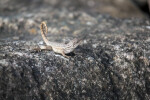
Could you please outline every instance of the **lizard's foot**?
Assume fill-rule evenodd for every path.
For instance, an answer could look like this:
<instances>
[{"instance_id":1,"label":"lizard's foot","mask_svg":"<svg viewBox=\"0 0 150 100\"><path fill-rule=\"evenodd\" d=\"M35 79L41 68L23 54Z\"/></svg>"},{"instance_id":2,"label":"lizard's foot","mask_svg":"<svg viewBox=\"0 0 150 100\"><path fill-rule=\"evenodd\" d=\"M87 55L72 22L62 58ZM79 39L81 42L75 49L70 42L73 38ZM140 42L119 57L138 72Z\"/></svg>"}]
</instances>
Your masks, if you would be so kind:
<instances>
[{"instance_id":1,"label":"lizard's foot","mask_svg":"<svg viewBox=\"0 0 150 100\"><path fill-rule=\"evenodd\" d=\"M33 53L34 52L40 52L41 50L41 48L40 47L36 47L34 49L33 47L30 51Z\"/></svg>"}]
</instances>

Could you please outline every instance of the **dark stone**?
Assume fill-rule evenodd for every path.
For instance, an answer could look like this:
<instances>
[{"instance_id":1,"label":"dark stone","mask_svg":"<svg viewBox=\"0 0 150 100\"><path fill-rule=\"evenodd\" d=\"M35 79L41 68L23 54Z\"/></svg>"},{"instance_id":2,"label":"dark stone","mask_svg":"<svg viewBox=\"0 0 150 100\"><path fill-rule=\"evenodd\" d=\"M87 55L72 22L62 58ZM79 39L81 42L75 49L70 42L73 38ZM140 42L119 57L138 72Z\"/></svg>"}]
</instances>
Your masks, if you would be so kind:
<instances>
[{"instance_id":1,"label":"dark stone","mask_svg":"<svg viewBox=\"0 0 150 100\"><path fill-rule=\"evenodd\" d=\"M61 9L57 8L57 2L54 7L44 3L38 8L36 4L39 0L36 2L33 0L34 6L32 10L23 5L22 8L18 9L19 5L13 10L15 13L4 12L0 17L0 100L56 100L71 99L84 100L122 100L150 100L150 24L149 19L141 19L135 18L121 19L98 13L92 14L82 10L68 9L64 6L60 6ZM74 38L74 37L83 38L83 43L75 49L73 53L68 54L69 59L65 58L61 55L57 54L52 51L45 51L33 52L31 49L39 45L45 45L40 34L40 30L39 26L42 21L47 21L48 31L48 39L51 41L66 42ZM67 1L62 3L66 5ZM29 3L20 3L24 5Z\"/></svg>"}]
</instances>

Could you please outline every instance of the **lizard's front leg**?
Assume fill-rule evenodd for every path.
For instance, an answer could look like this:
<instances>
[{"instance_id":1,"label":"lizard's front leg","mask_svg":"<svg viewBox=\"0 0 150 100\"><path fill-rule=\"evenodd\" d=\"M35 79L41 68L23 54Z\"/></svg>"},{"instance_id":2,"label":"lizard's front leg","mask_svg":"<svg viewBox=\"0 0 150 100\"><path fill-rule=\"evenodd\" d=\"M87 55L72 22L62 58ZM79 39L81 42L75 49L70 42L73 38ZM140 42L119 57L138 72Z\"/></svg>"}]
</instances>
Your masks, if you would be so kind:
<instances>
[{"instance_id":1,"label":"lizard's front leg","mask_svg":"<svg viewBox=\"0 0 150 100\"><path fill-rule=\"evenodd\" d=\"M64 52L63 50L61 54L65 57L68 58L70 57L68 56L64 53Z\"/></svg>"}]
</instances>

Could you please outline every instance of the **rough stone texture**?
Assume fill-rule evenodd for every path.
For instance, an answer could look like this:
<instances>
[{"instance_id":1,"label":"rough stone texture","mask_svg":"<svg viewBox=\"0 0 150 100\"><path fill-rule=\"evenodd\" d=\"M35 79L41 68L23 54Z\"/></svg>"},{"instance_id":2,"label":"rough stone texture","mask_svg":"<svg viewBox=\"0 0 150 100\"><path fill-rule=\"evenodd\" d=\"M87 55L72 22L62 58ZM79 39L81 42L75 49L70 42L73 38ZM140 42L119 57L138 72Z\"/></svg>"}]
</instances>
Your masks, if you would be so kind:
<instances>
[{"instance_id":1,"label":"rough stone texture","mask_svg":"<svg viewBox=\"0 0 150 100\"><path fill-rule=\"evenodd\" d=\"M61 100L65 99L82 100L132 100L150 100L150 24L149 19L138 19L134 18L126 19L122 19L114 18L108 15L88 13L83 10L75 10L70 7L67 10L65 7L55 8L59 5L58 2L53 2L52 6L43 3L39 8L38 6L40 1L32 1L34 5L27 8L20 4L19 4L13 8L14 13L7 12L3 9L5 13L1 13L0 20L0 100ZM39 28L41 21L47 21L48 32L49 30L48 39L52 41L64 42L68 41L74 37L83 37L83 43L79 47L75 49L74 53L68 54L70 57L69 59L65 58L61 55L57 54L52 51L44 51L38 52L32 51L32 48L39 45L44 45ZM64 1L63 5L69 5L68 2ZM18 9L20 6L23 8Z\"/></svg>"}]
</instances>

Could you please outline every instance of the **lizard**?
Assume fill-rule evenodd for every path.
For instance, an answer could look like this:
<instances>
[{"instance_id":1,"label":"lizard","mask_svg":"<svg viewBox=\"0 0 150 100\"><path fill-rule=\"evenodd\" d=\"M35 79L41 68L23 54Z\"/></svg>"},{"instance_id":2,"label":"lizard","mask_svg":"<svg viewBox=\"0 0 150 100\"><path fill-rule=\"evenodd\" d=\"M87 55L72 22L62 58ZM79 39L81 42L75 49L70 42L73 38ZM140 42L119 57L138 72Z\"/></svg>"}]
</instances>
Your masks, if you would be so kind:
<instances>
[{"instance_id":1,"label":"lizard","mask_svg":"<svg viewBox=\"0 0 150 100\"><path fill-rule=\"evenodd\" d=\"M76 38L75 38L69 42L68 43L64 43L52 42L47 39L46 35L48 32L47 26L45 22L42 22L40 27L41 31L41 35L46 45L47 46L42 46L41 45L40 50L46 49L44 50L52 50L56 53L62 54L63 56L68 58L70 56L65 55L72 52L73 52L73 51L77 46L81 44L81 40Z\"/></svg>"}]
</instances>

